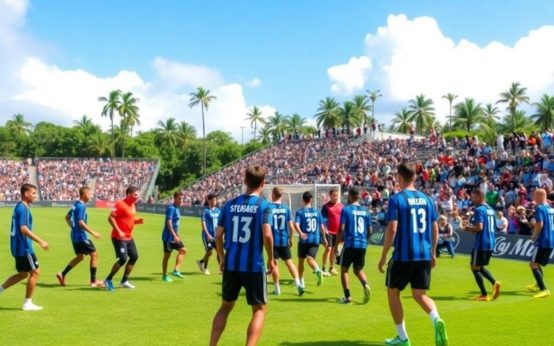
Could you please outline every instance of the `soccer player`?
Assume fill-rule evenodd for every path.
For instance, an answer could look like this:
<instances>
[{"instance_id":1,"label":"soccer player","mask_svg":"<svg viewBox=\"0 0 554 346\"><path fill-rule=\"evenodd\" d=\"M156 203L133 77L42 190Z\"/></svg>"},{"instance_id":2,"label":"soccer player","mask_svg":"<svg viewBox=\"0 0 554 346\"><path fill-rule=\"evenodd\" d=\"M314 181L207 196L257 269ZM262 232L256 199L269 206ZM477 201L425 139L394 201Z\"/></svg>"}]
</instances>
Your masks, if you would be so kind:
<instances>
[{"instance_id":1,"label":"soccer player","mask_svg":"<svg viewBox=\"0 0 554 346\"><path fill-rule=\"evenodd\" d=\"M180 278L184 278L183 274L181 273L179 269L182 263L186 253L186 249L179 235L180 215L180 209L183 199L183 192L174 192L174 198L173 203L166 208L166 214L164 228L162 234L163 249L164 253L162 261L162 280L165 282L172 282L173 280L167 274L168 263L172 250L178 251L174 269L171 274Z\"/></svg>"},{"instance_id":2,"label":"soccer player","mask_svg":"<svg viewBox=\"0 0 554 346\"><path fill-rule=\"evenodd\" d=\"M244 182L247 188L246 193L232 199L225 204L219 220L216 235L216 249L220 258L220 267L223 273L222 288L222 303L213 320L210 343L212 346L217 344L225 328L228 317L234 306L242 287L245 287L247 303L252 306L252 318L247 330L247 345L256 345L263 328L266 311L267 296L266 275L262 253L264 247L268 257L268 275L273 271L275 264L273 256L273 239L270 225L263 225L263 215L269 203L259 196L263 188L266 173L264 168L260 166L250 166L246 169Z\"/></svg>"},{"instance_id":3,"label":"soccer player","mask_svg":"<svg viewBox=\"0 0 554 346\"><path fill-rule=\"evenodd\" d=\"M293 262L290 249L292 246L292 233L294 228L290 208L282 203L283 188L279 187L274 187L272 191L272 202L266 210L264 217L264 224L270 225L272 231L274 242L274 254L275 260L282 259L287 267L290 273L293 278L299 294L303 296L304 290L300 282L297 269ZM274 295L281 295L279 280L280 275L278 266L276 266L272 274L274 285Z\"/></svg>"},{"instance_id":4,"label":"soccer player","mask_svg":"<svg viewBox=\"0 0 554 346\"><path fill-rule=\"evenodd\" d=\"M337 240L337 236L340 226L341 213L343 206L340 202L340 193L338 188L334 187L329 192L329 200L321 209L321 214L325 224L326 224L326 237L328 245L325 248L322 261L322 270L324 276L337 275L338 273L333 267L335 262L338 244ZM326 271L326 263L329 262L329 272Z\"/></svg>"},{"instance_id":5,"label":"soccer player","mask_svg":"<svg viewBox=\"0 0 554 346\"><path fill-rule=\"evenodd\" d=\"M536 292L534 298L544 298L552 295L546 287L544 283L542 266L547 266L554 244L554 209L548 205L546 191L541 188L534 191L534 200L537 205L535 214L536 222L533 234L532 239L537 247L537 251L531 258L530 267L536 281L536 284L528 286L529 291Z\"/></svg>"},{"instance_id":6,"label":"soccer player","mask_svg":"<svg viewBox=\"0 0 554 346\"><path fill-rule=\"evenodd\" d=\"M92 190L87 186L79 188L79 200L76 201L65 217L66 221L71 228L71 239L76 257L72 259L62 272L55 274L61 286L65 286L65 278L68 273L83 260L86 255L90 255L90 286L94 288L99 287L103 287L103 283L96 280L97 265L98 257L96 248L88 236L87 233L100 240L100 234L92 229L87 223L88 217L86 204L92 197Z\"/></svg>"},{"instance_id":7,"label":"soccer player","mask_svg":"<svg viewBox=\"0 0 554 346\"><path fill-rule=\"evenodd\" d=\"M398 334L395 338L385 340L385 345L410 345L404 322L404 315L399 293L410 283L412 295L415 300L429 316L433 322L435 333L435 345L447 345L448 341L444 321L440 318L435 302L425 294L430 287L431 271L436 262L436 249L438 238L437 214L433 201L425 194L415 189L414 184L416 177L415 165L411 163L403 163L398 166L398 181L401 191L390 198L387 217L388 225L386 230L382 254L378 267L381 273L386 262L387 255L394 242L394 251L387 267L386 281L389 306Z\"/></svg>"},{"instance_id":8,"label":"soccer player","mask_svg":"<svg viewBox=\"0 0 554 346\"><path fill-rule=\"evenodd\" d=\"M139 197L139 191L137 187L133 186L129 186L126 190L126 198L117 202L107 220L113 228L111 233L112 241L118 261L114 263L110 273L103 282L108 291L115 291L112 281L114 275L118 272L121 267L125 265L125 270L119 287L128 288L135 288L135 286L128 281L129 277L138 258L138 252L132 235L135 224L143 224L143 218L135 218L136 212L135 204Z\"/></svg>"},{"instance_id":9,"label":"soccer player","mask_svg":"<svg viewBox=\"0 0 554 346\"><path fill-rule=\"evenodd\" d=\"M495 280L491 273L485 268L489 263L495 244L495 212L490 206L485 203L485 195L480 189L476 189L471 192L471 198L472 202L475 207L473 215L469 221L464 221L462 230L475 233L475 240L470 263L472 271L481 293L481 294L472 299L478 301L491 301L485 288L483 278L484 277L493 285L492 296L493 300L497 299L500 293L501 282Z\"/></svg>"},{"instance_id":10,"label":"soccer player","mask_svg":"<svg viewBox=\"0 0 554 346\"><path fill-rule=\"evenodd\" d=\"M321 285L323 280L323 274L315 259L316 258L320 242L323 241L324 247L329 246L325 237L325 231L319 211L311 206L313 197L310 191L305 191L302 196L304 207L296 211L295 220L295 228L300 238L298 245L298 259L299 257L298 270L302 287L305 288L304 273L304 261L306 260L316 275L317 285Z\"/></svg>"},{"instance_id":11,"label":"soccer player","mask_svg":"<svg viewBox=\"0 0 554 346\"><path fill-rule=\"evenodd\" d=\"M7 279L0 287L0 293L12 286L27 278L26 291L24 303L22 309L26 311L30 311L43 310L42 306L35 305L32 301L33 294L40 272L37 259L32 244L33 241L37 243L45 250L49 249L48 243L36 235L32 230L32 225L33 221L29 204L33 203L37 195L37 189L34 185L28 184L23 184L20 189L21 197L21 201L17 203L13 211L10 236L11 253L15 260L17 273Z\"/></svg>"},{"instance_id":12,"label":"soccer player","mask_svg":"<svg viewBox=\"0 0 554 346\"><path fill-rule=\"evenodd\" d=\"M210 275L210 271L208 269L208 261L212 254L216 244L215 241L215 233L220 213L220 210L217 206L217 195L213 194L209 194L207 197L208 207L204 209L202 217L202 238L205 249L205 254L203 258L197 261L197 264L200 271L206 275ZM219 262L219 256L218 259L218 264Z\"/></svg>"},{"instance_id":13,"label":"soccer player","mask_svg":"<svg viewBox=\"0 0 554 346\"><path fill-rule=\"evenodd\" d=\"M348 197L349 205L342 209L340 219L340 229L336 239L339 241L345 241L340 258L341 272L341 281L344 293L344 297L339 300L340 303L346 304L352 301L350 291L348 270L352 264L353 268L355 274L360 281L363 291L363 303L366 304L370 299L370 289L363 268L365 264L365 257L367 245L367 241L370 233L371 219L367 209L359 205L360 190L356 187L351 187L348 192Z\"/></svg>"}]
</instances>

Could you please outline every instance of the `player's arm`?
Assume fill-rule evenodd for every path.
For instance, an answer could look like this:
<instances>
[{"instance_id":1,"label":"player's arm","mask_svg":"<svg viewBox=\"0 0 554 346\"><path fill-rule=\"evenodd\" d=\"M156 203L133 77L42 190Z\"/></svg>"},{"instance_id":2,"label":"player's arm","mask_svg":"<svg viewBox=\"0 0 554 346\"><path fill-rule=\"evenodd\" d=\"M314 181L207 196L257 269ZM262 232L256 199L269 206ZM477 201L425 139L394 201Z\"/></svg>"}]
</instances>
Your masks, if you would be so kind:
<instances>
[{"instance_id":1,"label":"player's arm","mask_svg":"<svg viewBox=\"0 0 554 346\"><path fill-rule=\"evenodd\" d=\"M134 221L135 226L137 224L142 224L144 223L144 219L142 218L135 218Z\"/></svg>"},{"instance_id":2,"label":"player's arm","mask_svg":"<svg viewBox=\"0 0 554 346\"><path fill-rule=\"evenodd\" d=\"M74 211L74 216L80 228L94 237L98 239L100 238L100 234L96 232L88 225L86 223L84 220L84 216L85 210L84 208L76 208Z\"/></svg>"},{"instance_id":3,"label":"player's arm","mask_svg":"<svg viewBox=\"0 0 554 346\"><path fill-rule=\"evenodd\" d=\"M536 241L540 235L540 234L542 231L543 226L543 222L541 221L536 221L531 239L534 241Z\"/></svg>"},{"instance_id":4,"label":"player's arm","mask_svg":"<svg viewBox=\"0 0 554 346\"><path fill-rule=\"evenodd\" d=\"M21 233L25 236L29 238L30 238L41 246L44 250L48 250L49 246L47 242L43 240L29 229L27 225L22 225L20 228Z\"/></svg>"},{"instance_id":5,"label":"player's arm","mask_svg":"<svg viewBox=\"0 0 554 346\"><path fill-rule=\"evenodd\" d=\"M343 241L343 235L345 228L345 224L343 223L342 222L337 232L336 238L336 242L337 244Z\"/></svg>"},{"instance_id":6,"label":"player's arm","mask_svg":"<svg viewBox=\"0 0 554 346\"><path fill-rule=\"evenodd\" d=\"M438 225L436 221L432 221L432 237L431 256L432 260L431 264L432 268L435 266L436 262L436 251L438 242L439 234L439 230Z\"/></svg>"},{"instance_id":7,"label":"player's arm","mask_svg":"<svg viewBox=\"0 0 554 346\"><path fill-rule=\"evenodd\" d=\"M202 220L201 223L202 227L202 231L205 235L208 240L211 240L212 236L209 233L207 227L207 217L209 217L209 215L207 215L207 211L205 210L202 216Z\"/></svg>"},{"instance_id":8,"label":"player's arm","mask_svg":"<svg viewBox=\"0 0 554 346\"><path fill-rule=\"evenodd\" d=\"M273 251L274 246L272 229L269 223L265 223L262 225L263 239L264 247L268 258L267 262L267 272L268 274L272 273L275 267L275 261Z\"/></svg>"},{"instance_id":9,"label":"player's arm","mask_svg":"<svg viewBox=\"0 0 554 346\"><path fill-rule=\"evenodd\" d=\"M479 222L477 223L472 225L468 224L466 224L463 228L464 231L475 233L482 232L483 230L483 223Z\"/></svg>"},{"instance_id":10,"label":"player's arm","mask_svg":"<svg viewBox=\"0 0 554 346\"><path fill-rule=\"evenodd\" d=\"M302 216L297 212L296 214L294 227L295 225L295 230L300 238L300 239L304 240L307 239L307 235L301 231L301 227L300 225L302 221Z\"/></svg>"},{"instance_id":11,"label":"player's arm","mask_svg":"<svg viewBox=\"0 0 554 346\"><path fill-rule=\"evenodd\" d=\"M166 226L172 235L173 239L173 241L177 243L180 241L180 237L178 235L175 231L173 227L172 219L167 219L166 217Z\"/></svg>"},{"instance_id":12,"label":"player's arm","mask_svg":"<svg viewBox=\"0 0 554 346\"><path fill-rule=\"evenodd\" d=\"M386 262L387 255L391 248L397 231L397 220L391 220L388 224L387 229L384 236L384 240L381 258L378 267L381 273L385 273L383 268Z\"/></svg>"},{"instance_id":13,"label":"player's arm","mask_svg":"<svg viewBox=\"0 0 554 346\"><path fill-rule=\"evenodd\" d=\"M65 220L69 227L72 227L71 220L71 218L70 213L72 212L68 212L65 217Z\"/></svg>"},{"instance_id":14,"label":"player's arm","mask_svg":"<svg viewBox=\"0 0 554 346\"><path fill-rule=\"evenodd\" d=\"M317 219L318 223L319 221L320 228L321 238L325 247L328 247L328 243L326 235L327 233L326 229L322 221L320 215Z\"/></svg>"},{"instance_id":15,"label":"player's arm","mask_svg":"<svg viewBox=\"0 0 554 346\"><path fill-rule=\"evenodd\" d=\"M292 239L295 228L294 222L291 220L288 221L289 231L289 247L292 247Z\"/></svg>"},{"instance_id":16,"label":"player's arm","mask_svg":"<svg viewBox=\"0 0 554 346\"><path fill-rule=\"evenodd\" d=\"M109 215L108 220L109 224L115 229L118 234L118 235L120 238L124 238L125 236L124 232L120 229L116 222L114 213L113 212Z\"/></svg>"},{"instance_id":17,"label":"player's arm","mask_svg":"<svg viewBox=\"0 0 554 346\"><path fill-rule=\"evenodd\" d=\"M220 263L220 269L223 273L225 263L224 248L224 239L223 239L225 231L223 227L222 226L218 226L216 230L216 235L215 239L216 245L216 250Z\"/></svg>"}]
</instances>

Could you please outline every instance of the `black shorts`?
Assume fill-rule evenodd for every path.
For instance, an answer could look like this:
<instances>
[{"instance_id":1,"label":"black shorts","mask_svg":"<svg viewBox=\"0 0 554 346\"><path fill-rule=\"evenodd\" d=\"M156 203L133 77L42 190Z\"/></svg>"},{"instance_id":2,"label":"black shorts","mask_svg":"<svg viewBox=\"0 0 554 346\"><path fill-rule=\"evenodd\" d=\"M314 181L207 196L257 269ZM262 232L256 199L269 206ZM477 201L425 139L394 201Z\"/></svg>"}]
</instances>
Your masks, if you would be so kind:
<instances>
[{"instance_id":1,"label":"black shorts","mask_svg":"<svg viewBox=\"0 0 554 346\"><path fill-rule=\"evenodd\" d=\"M134 258L138 257L138 252L135 243L133 239L129 240L121 240L112 238L112 242L114 247L116 258L126 261L128 258Z\"/></svg>"},{"instance_id":2,"label":"black shorts","mask_svg":"<svg viewBox=\"0 0 554 346\"><path fill-rule=\"evenodd\" d=\"M470 264L474 266L485 266L489 265L490 259L492 255L493 250L483 250L473 249L471 255L471 260Z\"/></svg>"},{"instance_id":3,"label":"black shorts","mask_svg":"<svg viewBox=\"0 0 554 346\"><path fill-rule=\"evenodd\" d=\"M28 254L24 256L14 256L15 259L16 269L18 273L23 272L31 272L39 268L38 260L35 254Z\"/></svg>"},{"instance_id":4,"label":"black shorts","mask_svg":"<svg viewBox=\"0 0 554 346\"><path fill-rule=\"evenodd\" d=\"M536 253L531 256L531 262L537 263L541 265L542 266L546 266L548 263L553 250L552 248L537 248L537 249Z\"/></svg>"},{"instance_id":5,"label":"black shorts","mask_svg":"<svg viewBox=\"0 0 554 346\"><path fill-rule=\"evenodd\" d=\"M227 271L227 270L223 272L222 288L222 299L229 302L237 301L241 288L245 287L247 301L248 305L263 305L267 303L267 289L266 274L263 272L247 272Z\"/></svg>"},{"instance_id":6,"label":"black shorts","mask_svg":"<svg viewBox=\"0 0 554 346\"><path fill-rule=\"evenodd\" d=\"M96 249L94 245L91 240L88 239L83 241L73 243L73 246L75 254L80 254L89 255L92 253L96 252Z\"/></svg>"},{"instance_id":7,"label":"black shorts","mask_svg":"<svg viewBox=\"0 0 554 346\"><path fill-rule=\"evenodd\" d=\"M183 243L181 241L177 242L170 242L162 241L163 245L163 251L166 253L168 253L172 251L173 250L177 250L177 251L185 247Z\"/></svg>"},{"instance_id":8,"label":"black shorts","mask_svg":"<svg viewBox=\"0 0 554 346\"><path fill-rule=\"evenodd\" d=\"M395 288L401 291L407 286L408 282L412 289L420 289L427 290L430 288L431 274L431 261L418 261L404 262L394 261L391 259L388 264L386 279L386 286L389 288Z\"/></svg>"},{"instance_id":9,"label":"black shorts","mask_svg":"<svg viewBox=\"0 0 554 346\"><path fill-rule=\"evenodd\" d=\"M340 258L340 263L341 267L345 267L345 268L349 269L352 264L355 270L359 270L364 268L365 263L365 259L366 249L354 248L348 248L344 247L341 253Z\"/></svg>"},{"instance_id":10,"label":"black shorts","mask_svg":"<svg viewBox=\"0 0 554 346\"><path fill-rule=\"evenodd\" d=\"M290 249L288 246L275 246L274 249L274 257L276 260L281 259L285 261L290 260L292 257Z\"/></svg>"},{"instance_id":11,"label":"black shorts","mask_svg":"<svg viewBox=\"0 0 554 346\"><path fill-rule=\"evenodd\" d=\"M327 247L332 247L337 245L337 238L336 234L332 234L328 233L326 235L326 239L328 243Z\"/></svg>"},{"instance_id":12,"label":"black shorts","mask_svg":"<svg viewBox=\"0 0 554 346\"><path fill-rule=\"evenodd\" d=\"M298 257L301 258L305 258L308 256L313 257L311 258L316 258L319 246L319 244L299 243L298 244Z\"/></svg>"},{"instance_id":13,"label":"black shorts","mask_svg":"<svg viewBox=\"0 0 554 346\"><path fill-rule=\"evenodd\" d=\"M209 241L207 237L203 232L202 234L202 238L205 249L205 251L211 251L215 249L216 248L216 244L215 239L216 238L212 237L213 241Z\"/></svg>"}]
</instances>

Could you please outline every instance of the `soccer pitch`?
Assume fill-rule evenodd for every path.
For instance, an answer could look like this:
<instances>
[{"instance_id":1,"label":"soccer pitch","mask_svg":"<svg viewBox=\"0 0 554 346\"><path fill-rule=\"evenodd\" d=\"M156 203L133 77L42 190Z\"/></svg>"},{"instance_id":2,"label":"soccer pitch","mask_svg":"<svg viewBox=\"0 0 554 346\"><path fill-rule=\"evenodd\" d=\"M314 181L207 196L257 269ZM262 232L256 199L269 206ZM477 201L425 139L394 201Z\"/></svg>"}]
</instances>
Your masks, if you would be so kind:
<instances>
[{"instance_id":1,"label":"soccer pitch","mask_svg":"<svg viewBox=\"0 0 554 346\"><path fill-rule=\"evenodd\" d=\"M220 303L220 280L214 255L209 265L212 275L206 276L198 272L195 261L203 255L199 218L182 218L181 233L188 251L182 270L187 277L167 283L161 281L161 264L162 252L161 235L163 215L142 214L146 223L135 228L135 237L139 253L139 259L130 280L138 287L134 290L116 289L114 293L88 287L88 258L67 275L67 287L60 287L55 276L74 255L64 217L66 210L53 208L33 208L34 230L51 245L47 253L35 246L42 274L33 300L45 308L41 312L21 312L25 285L19 284L0 294L0 317L1 345L142 345L165 344L202 345L208 344L212 319ZM554 297L538 300L525 291L525 286L534 282L527 263L492 258L490 268L494 276L503 283L501 296L495 302L473 302L468 299L479 293L470 270L467 256L461 255L453 259L445 256L438 259L438 266L433 272L430 296L434 298L446 323L451 345L548 345L554 342L554 330L551 326ZM383 340L396 334L388 309L383 275L376 268L381 249L373 246L368 249L365 268L372 291L371 302L361 305L362 290L354 275L350 275L354 304L341 305L336 302L342 294L339 276L325 278L322 286L316 287L315 275L306 275L306 294L298 296L284 265L280 265L282 276L282 296L270 296L266 325L259 345L383 345ZM434 345L431 321L411 298L407 289L402 295L408 333L413 345ZM107 219L109 209L91 209L89 213L89 224L103 235L101 240L94 240L99 253L98 277L102 280L115 260ZM229 320L220 345L244 345L246 329L251 313L242 294ZM9 233L12 209L2 208L0 212L0 225L5 234L0 239L0 281L15 273L15 265L9 249ZM554 271L550 265L545 271L546 284L554 289ZM114 279L118 284L122 274L122 269ZM169 262L171 270L174 254Z\"/></svg>"}]
</instances>

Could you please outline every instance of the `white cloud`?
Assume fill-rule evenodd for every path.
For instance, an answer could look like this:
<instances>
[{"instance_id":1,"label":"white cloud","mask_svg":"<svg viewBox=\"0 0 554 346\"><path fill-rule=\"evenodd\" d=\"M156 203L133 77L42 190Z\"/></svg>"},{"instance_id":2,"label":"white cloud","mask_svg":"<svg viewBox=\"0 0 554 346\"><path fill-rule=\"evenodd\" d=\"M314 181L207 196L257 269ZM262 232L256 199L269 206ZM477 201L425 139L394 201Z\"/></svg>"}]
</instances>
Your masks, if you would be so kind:
<instances>
[{"instance_id":1,"label":"white cloud","mask_svg":"<svg viewBox=\"0 0 554 346\"><path fill-rule=\"evenodd\" d=\"M248 82L247 83L248 86L254 88L261 86L262 83L260 79L258 78L254 78Z\"/></svg>"},{"instance_id":2,"label":"white cloud","mask_svg":"<svg viewBox=\"0 0 554 346\"><path fill-rule=\"evenodd\" d=\"M424 93L435 101L438 116L442 118L449 112L446 100L441 100L441 96L448 92L452 92L460 96L458 101L471 96L481 103L495 103L500 92L507 90L513 81L518 81L528 89L528 93L532 100L538 100L542 94L554 92L554 64L550 61L554 53L554 46L546 42L554 42L554 26L544 26L531 31L512 46L493 41L482 47L466 39L456 42L441 31L435 19L430 17L420 17L410 20L404 15L389 15L386 26L378 28L375 33L367 34L365 41L365 57L372 62L373 67L365 80L372 88L380 89L384 95L380 109L390 109L393 103L398 109L417 94ZM331 67L338 74L330 78L332 91L349 89L337 87L337 80L352 80L352 71L343 67L351 64L352 58L348 64ZM363 87L358 85L347 94Z\"/></svg>"},{"instance_id":3,"label":"white cloud","mask_svg":"<svg viewBox=\"0 0 554 346\"><path fill-rule=\"evenodd\" d=\"M164 81L168 87L181 87L186 86L195 88L201 85L207 88L212 88L217 86L223 84L223 78L217 70L201 65L190 64L166 59L162 57L156 57L153 62L153 66L160 78L160 79Z\"/></svg>"},{"instance_id":4,"label":"white cloud","mask_svg":"<svg viewBox=\"0 0 554 346\"><path fill-rule=\"evenodd\" d=\"M332 83L331 89L334 93L347 94L351 94L363 88L372 66L371 60L365 56L358 57L360 58L353 57L345 64L330 67L327 71L328 76Z\"/></svg>"}]
</instances>

